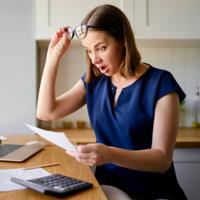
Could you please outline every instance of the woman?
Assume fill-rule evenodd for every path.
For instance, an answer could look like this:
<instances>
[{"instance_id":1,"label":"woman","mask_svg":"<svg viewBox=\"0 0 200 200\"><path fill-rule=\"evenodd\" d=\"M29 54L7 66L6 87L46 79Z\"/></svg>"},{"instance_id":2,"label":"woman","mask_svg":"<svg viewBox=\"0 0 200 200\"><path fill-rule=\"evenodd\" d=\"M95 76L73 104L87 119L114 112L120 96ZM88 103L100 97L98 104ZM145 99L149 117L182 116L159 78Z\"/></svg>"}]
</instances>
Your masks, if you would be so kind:
<instances>
[{"instance_id":1,"label":"woman","mask_svg":"<svg viewBox=\"0 0 200 200\"><path fill-rule=\"evenodd\" d=\"M68 151L67 153L79 161L90 166L96 166L95 176L105 191L109 199L120 199L117 192L119 192L124 199L160 199L186 199L185 195L178 183L176 177L172 158L177 134L179 114L179 102L183 101L186 96L172 75L167 71L156 68L146 63L142 63L140 54L137 49L133 33L129 22L124 14L116 7L109 5L103 5L92 9L83 20L81 25L72 30L70 27L60 28L52 39L49 46L38 98L37 117L42 120L54 120L65 116L73 112L87 104L88 114L97 139L97 143L78 146L78 153ZM69 47L74 34L78 37L86 50L87 64L87 71L75 85L73 88L58 97L55 96L55 81L60 60Z\"/></svg>"}]
</instances>

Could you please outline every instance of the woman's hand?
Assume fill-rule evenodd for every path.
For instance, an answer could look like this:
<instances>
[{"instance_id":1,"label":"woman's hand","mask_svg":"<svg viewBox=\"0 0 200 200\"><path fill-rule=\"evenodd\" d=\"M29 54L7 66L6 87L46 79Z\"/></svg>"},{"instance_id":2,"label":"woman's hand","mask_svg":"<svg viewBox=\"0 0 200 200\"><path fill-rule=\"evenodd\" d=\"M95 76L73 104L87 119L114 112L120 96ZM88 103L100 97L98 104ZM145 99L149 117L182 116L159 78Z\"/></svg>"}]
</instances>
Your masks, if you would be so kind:
<instances>
[{"instance_id":1,"label":"woman's hand","mask_svg":"<svg viewBox=\"0 0 200 200\"><path fill-rule=\"evenodd\" d=\"M98 144L94 143L96 144L79 145L78 148L78 152L66 151L66 153L73 157L77 160L87 165L92 166L102 165L103 164L109 162L108 155L109 147L103 144Z\"/></svg>"},{"instance_id":2,"label":"woman's hand","mask_svg":"<svg viewBox=\"0 0 200 200\"><path fill-rule=\"evenodd\" d=\"M48 49L47 56L47 60L51 58L55 58L60 59L65 52L66 52L69 47L71 40L69 38L69 34L68 36L67 30L64 26L63 28L61 28L55 33L50 42Z\"/></svg>"}]
</instances>

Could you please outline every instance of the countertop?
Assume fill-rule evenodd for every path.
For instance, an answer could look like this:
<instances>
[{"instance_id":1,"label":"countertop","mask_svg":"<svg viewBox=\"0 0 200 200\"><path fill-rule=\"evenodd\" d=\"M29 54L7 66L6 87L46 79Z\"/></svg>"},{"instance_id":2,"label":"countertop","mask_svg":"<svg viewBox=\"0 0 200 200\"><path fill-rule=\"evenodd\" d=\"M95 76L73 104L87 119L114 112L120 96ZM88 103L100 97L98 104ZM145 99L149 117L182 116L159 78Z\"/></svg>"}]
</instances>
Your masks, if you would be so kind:
<instances>
[{"instance_id":1,"label":"countertop","mask_svg":"<svg viewBox=\"0 0 200 200\"><path fill-rule=\"evenodd\" d=\"M192 147L190 148L200 147L200 129L198 128L179 128L178 135L176 142L176 147Z\"/></svg>"},{"instance_id":2,"label":"countertop","mask_svg":"<svg viewBox=\"0 0 200 200\"><path fill-rule=\"evenodd\" d=\"M178 135L176 142L176 147L177 147L186 148L184 147L193 148L200 147L200 129L190 128L179 128ZM72 142L77 143L92 143L96 141L96 139L94 133L92 129L56 129L56 131L60 131L65 132L65 134L69 137Z\"/></svg>"}]
</instances>

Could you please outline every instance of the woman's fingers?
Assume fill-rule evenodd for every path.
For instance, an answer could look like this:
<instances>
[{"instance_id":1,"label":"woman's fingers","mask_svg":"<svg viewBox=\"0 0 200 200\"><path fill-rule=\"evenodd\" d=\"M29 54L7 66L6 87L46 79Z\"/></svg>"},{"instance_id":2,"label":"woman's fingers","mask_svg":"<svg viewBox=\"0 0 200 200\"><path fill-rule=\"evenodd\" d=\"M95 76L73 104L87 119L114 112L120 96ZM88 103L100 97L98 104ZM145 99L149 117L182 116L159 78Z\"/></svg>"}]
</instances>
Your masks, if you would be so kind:
<instances>
[{"instance_id":1,"label":"woman's fingers","mask_svg":"<svg viewBox=\"0 0 200 200\"><path fill-rule=\"evenodd\" d=\"M104 156L105 151L102 149L105 149L105 145L99 144L89 144L85 145L79 145L77 149L78 149L78 152L74 152L68 151L66 153L73 157L77 160L85 164L92 166L96 165L100 165L106 162L105 157L104 159L105 154Z\"/></svg>"},{"instance_id":2,"label":"woman's fingers","mask_svg":"<svg viewBox=\"0 0 200 200\"><path fill-rule=\"evenodd\" d=\"M69 37L67 35L69 34L66 32L66 28L64 27L60 28L59 28L55 34L53 36L50 43L50 46L55 46L59 41L64 40L64 41L68 40Z\"/></svg>"},{"instance_id":3,"label":"woman's fingers","mask_svg":"<svg viewBox=\"0 0 200 200\"><path fill-rule=\"evenodd\" d=\"M91 144L87 144L85 145L78 145L77 149L78 149L79 152L85 153L89 153L94 151L95 150L93 145Z\"/></svg>"},{"instance_id":4,"label":"woman's fingers","mask_svg":"<svg viewBox=\"0 0 200 200\"><path fill-rule=\"evenodd\" d=\"M95 164L95 160L94 158L95 156L93 152L87 153L76 152L70 151L66 151L66 153L74 158L80 162L81 162L87 165L93 166Z\"/></svg>"}]
</instances>

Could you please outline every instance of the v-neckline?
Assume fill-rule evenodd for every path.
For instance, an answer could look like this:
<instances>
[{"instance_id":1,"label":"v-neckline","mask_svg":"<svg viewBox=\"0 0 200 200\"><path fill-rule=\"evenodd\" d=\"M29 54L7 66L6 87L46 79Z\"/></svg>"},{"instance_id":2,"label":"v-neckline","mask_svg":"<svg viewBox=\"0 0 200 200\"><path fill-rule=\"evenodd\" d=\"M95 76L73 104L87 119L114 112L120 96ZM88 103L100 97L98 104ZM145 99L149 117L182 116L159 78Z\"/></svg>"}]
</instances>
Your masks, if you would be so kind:
<instances>
[{"instance_id":1,"label":"v-neckline","mask_svg":"<svg viewBox=\"0 0 200 200\"><path fill-rule=\"evenodd\" d=\"M149 70L153 67L151 65L144 63L145 64L149 66L144 73L140 76L139 77L139 78L131 82L129 83L131 84L129 84L124 87L122 87L121 91L123 91L129 88L130 87L131 87L137 83L144 75L145 77L145 74L149 71L151 71ZM118 87L114 84L113 83L110 77L111 86L113 87L116 88Z\"/></svg>"},{"instance_id":2,"label":"v-neckline","mask_svg":"<svg viewBox=\"0 0 200 200\"><path fill-rule=\"evenodd\" d=\"M148 72L152 68L151 65L148 64L149 66L145 72L137 79L128 85L122 88L118 96L116 101L115 102L115 97L117 88L112 82L111 78L109 78L109 80L110 82L113 96L111 104L112 105L112 109L115 110L116 110L117 107L119 103L120 98L122 95L123 94L127 91L126 90L136 85Z\"/></svg>"}]
</instances>

